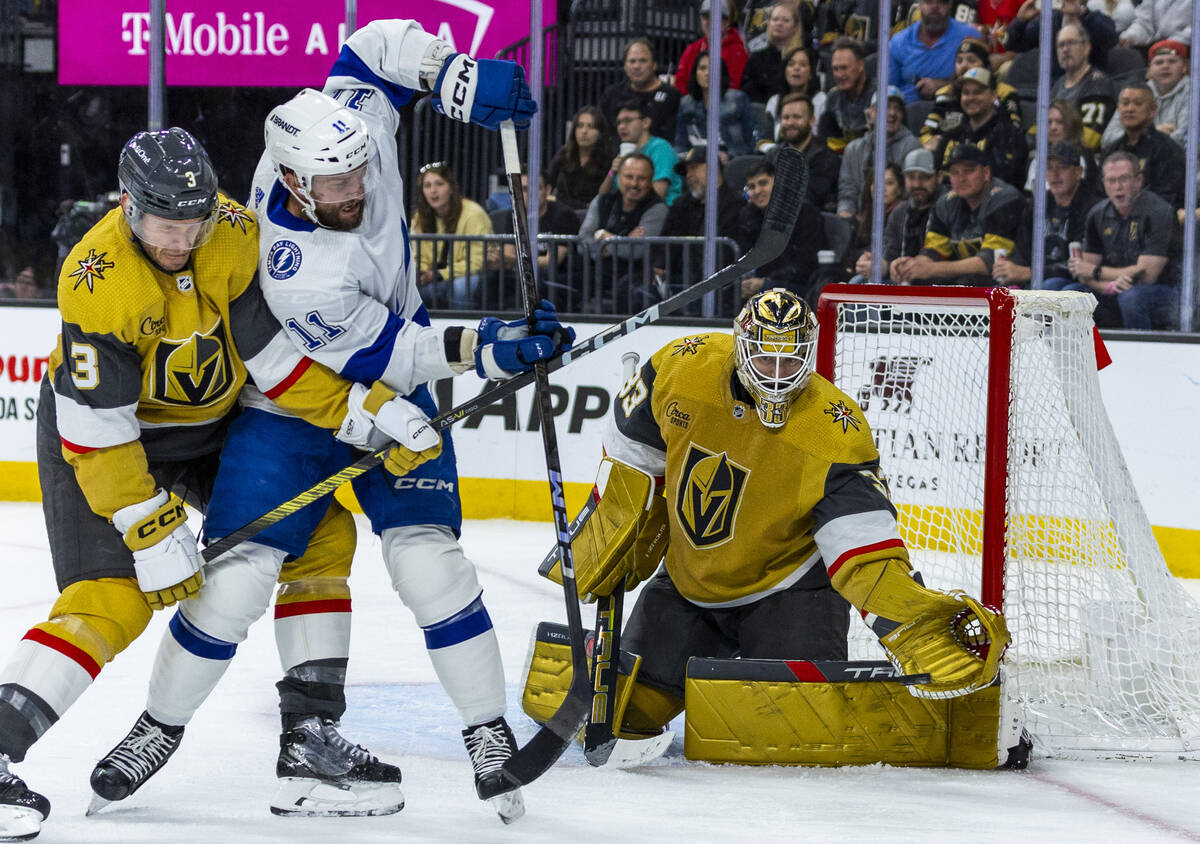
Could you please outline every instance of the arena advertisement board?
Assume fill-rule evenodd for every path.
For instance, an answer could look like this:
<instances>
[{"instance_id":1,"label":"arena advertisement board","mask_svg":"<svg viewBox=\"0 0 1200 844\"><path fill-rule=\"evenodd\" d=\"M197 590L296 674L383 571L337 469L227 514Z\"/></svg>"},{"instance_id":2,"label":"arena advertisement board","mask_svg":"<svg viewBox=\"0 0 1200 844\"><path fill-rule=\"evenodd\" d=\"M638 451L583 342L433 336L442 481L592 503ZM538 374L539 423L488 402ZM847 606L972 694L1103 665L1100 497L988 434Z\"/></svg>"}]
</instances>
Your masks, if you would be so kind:
<instances>
[{"instance_id":1,"label":"arena advertisement board","mask_svg":"<svg viewBox=\"0 0 1200 844\"><path fill-rule=\"evenodd\" d=\"M207 86L320 86L344 42L345 3L314 0L220 0L205 2L171 0L166 11L166 80L168 85ZM150 31L148 4L142 0L119 0L98 4L82 0L61 0L58 4L58 80L60 85L144 85L148 84ZM358 0L357 26L382 18L413 18L430 32L453 44L457 50L482 58L493 58L499 50L529 36L529 3L520 0ZM543 0L543 21L547 27L555 23L557 6L553 0Z\"/></svg>"}]
</instances>

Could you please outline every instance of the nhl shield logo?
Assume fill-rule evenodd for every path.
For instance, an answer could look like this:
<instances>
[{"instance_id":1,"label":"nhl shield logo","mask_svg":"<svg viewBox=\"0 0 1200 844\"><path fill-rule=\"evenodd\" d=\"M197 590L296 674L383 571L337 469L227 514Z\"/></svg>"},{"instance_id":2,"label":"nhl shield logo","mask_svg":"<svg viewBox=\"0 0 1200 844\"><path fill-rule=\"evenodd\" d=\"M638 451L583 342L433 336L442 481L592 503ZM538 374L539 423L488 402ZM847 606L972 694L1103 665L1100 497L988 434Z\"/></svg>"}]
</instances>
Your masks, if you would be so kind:
<instances>
[{"instance_id":1,"label":"nhl shield logo","mask_svg":"<svg viewBox=\"0 0 1200 844\"><path fill-rule=\"evenodd\" d=\"M690 544L697 549L716 547L726 542L733 537L736 518L749 470L729 460L726 453L714 454L693 443L689 447L681 474L676 499L676 513L684 533Z\"/></svg>"}]
</instances>

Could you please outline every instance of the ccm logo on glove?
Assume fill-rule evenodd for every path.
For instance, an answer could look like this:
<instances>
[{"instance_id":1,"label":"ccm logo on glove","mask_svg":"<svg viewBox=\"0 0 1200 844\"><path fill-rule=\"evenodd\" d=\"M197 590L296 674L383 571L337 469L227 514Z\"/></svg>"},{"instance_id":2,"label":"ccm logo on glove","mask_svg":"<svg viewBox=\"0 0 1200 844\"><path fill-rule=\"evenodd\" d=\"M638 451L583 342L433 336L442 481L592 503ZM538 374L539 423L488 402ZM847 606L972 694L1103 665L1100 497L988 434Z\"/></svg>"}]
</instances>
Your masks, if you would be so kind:
<instances>
[{"instance_id":1,"label":"ccm logo on glove","mask_svg":"<svg viewBox=\"0 0 1200 844\"><path fill-rule=\"evenodd\" d=\"M160 510L150 518L135 526L134 534L138 540L147 540L154 536L164 529L172 530L179 522L186 522L186 513L182 500L175 498L173 508ZM158 539L154 539L149 545L157 544Z\"/></svg>"},{"instance_id":2,"label":"ccm logo on glove","mask_svg":"<svg viewBox=\"0 0 1200 844\"><path fill-rule=\"evenodd\" d=\"M468 104L473 101L476 78L473 72L476 67L476 62L467 56L460 56L456 63L460 66L451 70L455 73L450 105L447 112L450 118L469 123Z\"/></svg>"}]
</instances>

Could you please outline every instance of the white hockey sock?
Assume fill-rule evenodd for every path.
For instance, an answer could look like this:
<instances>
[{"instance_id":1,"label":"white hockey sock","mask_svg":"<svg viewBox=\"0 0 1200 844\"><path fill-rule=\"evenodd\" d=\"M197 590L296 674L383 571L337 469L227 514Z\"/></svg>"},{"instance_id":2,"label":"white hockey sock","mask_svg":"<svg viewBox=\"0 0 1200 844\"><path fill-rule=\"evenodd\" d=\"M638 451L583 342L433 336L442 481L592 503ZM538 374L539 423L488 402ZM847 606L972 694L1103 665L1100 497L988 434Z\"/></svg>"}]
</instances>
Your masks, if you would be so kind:
<instances>
[{"instance_id":1,"label":"white hockey sock","mask_svg":"<svg viewBox=\"0 0 1200 844\"><path fill-rule=\"evenodd\" d=\"M223 675L236 651L236 644L222 641L206 635L185 618L180 609L172 618L168 630L161 641L152 672L147 702L147 712L160 722L171 725L186 725Z\"/></svg>"},{"instance_id":2,"label":"white hockey sock","mask_svg":"<svg viewBox=\"0 0 1200 844\"><path fill-rule=\"evenodd\" d=\"M504 672L496 634L480 597L469 606L448 620L424 628L429 655L441 683L467 725L486 723L504 714L506 709Z\"/></svg>"}]
</instances>

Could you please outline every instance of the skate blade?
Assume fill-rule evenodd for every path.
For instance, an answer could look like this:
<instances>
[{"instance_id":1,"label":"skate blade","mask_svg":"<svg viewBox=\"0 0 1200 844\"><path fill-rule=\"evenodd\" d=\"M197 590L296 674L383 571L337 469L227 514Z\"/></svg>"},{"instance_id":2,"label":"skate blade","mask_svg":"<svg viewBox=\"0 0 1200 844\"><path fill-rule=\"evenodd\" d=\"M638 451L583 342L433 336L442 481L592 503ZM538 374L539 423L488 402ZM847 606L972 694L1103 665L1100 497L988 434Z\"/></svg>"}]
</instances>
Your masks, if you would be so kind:
<instances>
[{"instance_id":1,"label":"skate blade","mask_svg":"<svg viewBox=\"0 0 1200 844\"><path fill-rule=\"evenodd\" d=\"M404 807L404 797L398 785L393 783L356 783L345 788L306 778L280 778L279 788L270 805L271 813L282 816L317 817L321 816L338 817L375 816L394 814Z\"/></svg>"},{"instance_id":2,"label":"skate blade","mask_svg":"<svg viewBox=\"0 0 1200 844\"><path fill-rule=\"evenodd\" d=\"M521 791L517 790L505 793L489 799L488 801L504 824L510 824L525 815L525 807Z\"/></svg>"},{"instance_id":3,"label":"skate blade","mask_svg":"<svg viewBox=\"0 0 1200 844\"><path fill-rule=\"evenodd\" d=\"M636 740L618 739L606 763L606 767L627 768L640 766L660 757L668 750L674 739L675 735L674 731L668 730L660 735L648 739Z\"/></svg>"},{"instance_id":4,"label":"skate blade","mask_svg":"<svg viewBox=\"0 0 1200 844\"><path fill-rule=\"evenodd\" d=\"M36 810L23 807L11 806L5 806L0 811L0 841L23 841L37 837L40 832L43 816Z\"/></svg>"},{"instance_id":5,"label":"skate blade","mask_svg":"<svg viewBox=\"0 0 1200 844\"><path fill-rule=\"evenodd\" d=\"M94 792L88 807L85 812L85 818L96 814L113 802L95 793Z\"/></svg>"}]
</instances>

